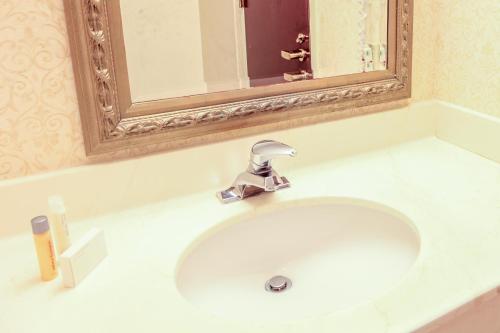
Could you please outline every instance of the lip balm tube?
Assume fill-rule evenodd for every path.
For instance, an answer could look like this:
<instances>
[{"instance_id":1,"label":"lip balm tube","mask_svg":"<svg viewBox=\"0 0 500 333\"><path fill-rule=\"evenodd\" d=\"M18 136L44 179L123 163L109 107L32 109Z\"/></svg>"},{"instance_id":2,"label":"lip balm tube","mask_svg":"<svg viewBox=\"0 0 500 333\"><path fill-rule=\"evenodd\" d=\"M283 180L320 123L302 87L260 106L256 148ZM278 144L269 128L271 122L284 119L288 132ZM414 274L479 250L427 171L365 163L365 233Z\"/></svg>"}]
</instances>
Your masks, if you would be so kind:
<instances>
[{"instance_id":1,"label":"lip balm tube","mask_svg":"<svg viewBox=\"0 0 500 333\"><path fill-rule=\"evenodd\" d=\"M49 228L49 222L47 216L39 216L32 219L31 222L35 247L38 259L40 273L42 281L50 281L57 277L58 273L57 266L56 257L53 240Z\"/></svg>"}]
</instances>

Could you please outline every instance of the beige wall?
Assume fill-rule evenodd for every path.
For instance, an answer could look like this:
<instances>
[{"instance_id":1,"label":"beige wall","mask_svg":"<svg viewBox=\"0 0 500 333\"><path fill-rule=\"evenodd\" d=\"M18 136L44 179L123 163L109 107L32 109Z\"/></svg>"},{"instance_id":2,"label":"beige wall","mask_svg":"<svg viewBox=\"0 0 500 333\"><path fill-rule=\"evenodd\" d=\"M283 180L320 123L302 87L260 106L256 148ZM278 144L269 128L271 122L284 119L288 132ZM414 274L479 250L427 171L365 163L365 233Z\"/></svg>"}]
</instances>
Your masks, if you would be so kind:
<instances>
[{"instance_id":1,"label":"beige wall","mask_svg":"<svg viewBox=\"0 0 500 333\"><path fill-rule=\"evenodd\" d=\"M350 74L362 72L363 68L361 60L362 48L360 36L362 8L361 2L356 1L334 0L310 0L310 20L311 38L312 66L315 78L319 78Z\"/></svg>"},{"instance_id":2,"label":"beige wall","mask_svg":"<svg viewBox=\"0 0 500 333\"><path fill-rule=\"evenodd\" d=\"M435 94L438 98L453 102L475 110L500 117L500 0L481 0L477 1L463 0L440 0L435 3L436 19L434 25L435 33L433 37L436 50L436 63L434 75L436 83Z\"/></svg>"},{"instance_id":3,"label":"beige wall","mask_svg":"<svg viewBox=\"0 0 500 333\"><path fill-rule=\"evenodd\" d=\"M246 51L246 43L244 27L244 12L240 9L237 1L231 0L199 0L200 20L202 43L204 78L209 92L213 92L245 88L249 87L249 80L247 72Z\"/></svg>"},{"instance_id":4,"label":"beige wall","mask_svg":"<svg viewBox=\"0 0 500 333\"><path fill-rule=\"evenodd\" d=\"M11 178L85 163L85 156L68 45L65 29L62 0L0 0L0 179Z\"/></svg>"},{"instance_id":5,"label":"beige wall","mask_svg":"<svg viewBox=\"0 0 500 333\"><path fill-rule=\"evenodd\" d=\"M202 37L200 25L200 13L198 0L142 0L140 1L121 1L121 9L131 95L133 101L137 102L182 96L186 96L205 93L208 89L204 79L204 74L202 46Z\"/></svg>"},{"instance_id":6,"label":"beige wall","mask_svg":"<svg viewBox=\"0 0 500 333\"><path fill-rule=\"evenodd\" d=\"M364 6L363 1L355 0L310 0L312 66L315 78L320 78L364 72L364 65L362 59L363 49L367 43L378 45L387 43L387 39L381 40L380 36L387 35L387 14L379 9L387 7L387 0L372 0ZM370 14L381 14L376 16ZM373 9L378 9L378 13Z\"/></svg>"},{"instance_id":7,"label":"beige wall","mask_svg":"<svg viewBox=\"0 0 500 333\"><path fill-rule=\"evenodd\" d=\"M62 0L0 0L0 179L12 178L86 163L82 139L63 14ZM498 0L486 0L471 2L464 0L415 0L414 100L440 98L500 117L499 69L500 47L497 40L500 17Z\"/></svg>"}]
</instances>

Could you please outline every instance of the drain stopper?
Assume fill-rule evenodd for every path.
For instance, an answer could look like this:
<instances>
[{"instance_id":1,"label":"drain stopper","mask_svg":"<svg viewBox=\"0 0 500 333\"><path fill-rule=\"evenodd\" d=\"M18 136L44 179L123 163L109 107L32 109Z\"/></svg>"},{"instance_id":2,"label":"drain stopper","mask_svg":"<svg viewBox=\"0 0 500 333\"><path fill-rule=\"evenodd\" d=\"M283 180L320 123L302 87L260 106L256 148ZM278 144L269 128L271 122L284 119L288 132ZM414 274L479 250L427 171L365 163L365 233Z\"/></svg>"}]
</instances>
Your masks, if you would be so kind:
<instances>
[{"instance_id":1,"label":"drain stopper","mask_svg":"<svg viewBox=\"0 0 500 333\"><path fill-rule=\"evenodd\" d=\"M292 287L292 281L289 279L283 276L275 276L266 282L265 287L266 291L277 293L282 292Z\"/></svg>"}]
</instances>

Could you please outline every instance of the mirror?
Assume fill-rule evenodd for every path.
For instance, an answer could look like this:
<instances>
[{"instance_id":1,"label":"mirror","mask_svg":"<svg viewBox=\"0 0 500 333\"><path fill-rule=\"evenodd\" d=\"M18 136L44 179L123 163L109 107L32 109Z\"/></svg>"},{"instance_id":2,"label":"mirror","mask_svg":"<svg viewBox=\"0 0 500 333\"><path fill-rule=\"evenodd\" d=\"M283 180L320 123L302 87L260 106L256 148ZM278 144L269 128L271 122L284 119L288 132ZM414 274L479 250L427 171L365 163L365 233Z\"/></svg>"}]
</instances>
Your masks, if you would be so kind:
<instances>
[{"instance_id":1,"label":"mirror","mask_svg":"<svg viewBox=\"0 0 500 333\"><path fill-rule=\"evenodd\" d=\"M128 71L132 102L138 102L240 89L374 71L387 69L388 0L157 0L124 1L120 3Z\"/></svg>"},{"instance_id":2,"label":"mirror","mask_svg":"<svg viewBox=\"0 0 500 333\"><path fill-rule=\"evenodd\" d=\"M88 156L138 147L137 151L148 151L172 149L309 123L367 113L361 107L411 97L411 67L413 0L148 0L136 1L114 0L64 0L64 4L86 149Z\"/></svg>"}]
</instances>

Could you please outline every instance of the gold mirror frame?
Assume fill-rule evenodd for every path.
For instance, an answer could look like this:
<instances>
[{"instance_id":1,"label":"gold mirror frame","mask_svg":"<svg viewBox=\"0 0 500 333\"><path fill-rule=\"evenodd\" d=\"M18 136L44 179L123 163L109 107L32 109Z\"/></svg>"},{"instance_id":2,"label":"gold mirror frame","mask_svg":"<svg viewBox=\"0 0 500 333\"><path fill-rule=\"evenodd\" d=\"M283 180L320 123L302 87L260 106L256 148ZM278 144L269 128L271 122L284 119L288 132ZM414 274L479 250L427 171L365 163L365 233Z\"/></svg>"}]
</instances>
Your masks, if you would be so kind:
<instances>
[{"instance_id":1,"label":"gold mirror frame","mask_svg":"<svg viewBox=\"0 0 500 333\"><path fill-rule=\"evenodd\" d=\"M411 94L411 71L413 0L389 0L389 34L388 39L389 57L388 70L289 83L270 86L136 103L131 102L120 10L120 0L64 0L65 10L87 155L92 155L134 147L157 144L159 149L172 149L246 135L268 130L282 128L277 123L299 118L307 118L327 113L338 112L341 118L363 113L359 107L409 98Z\"/></svg>"}]
</instances>

